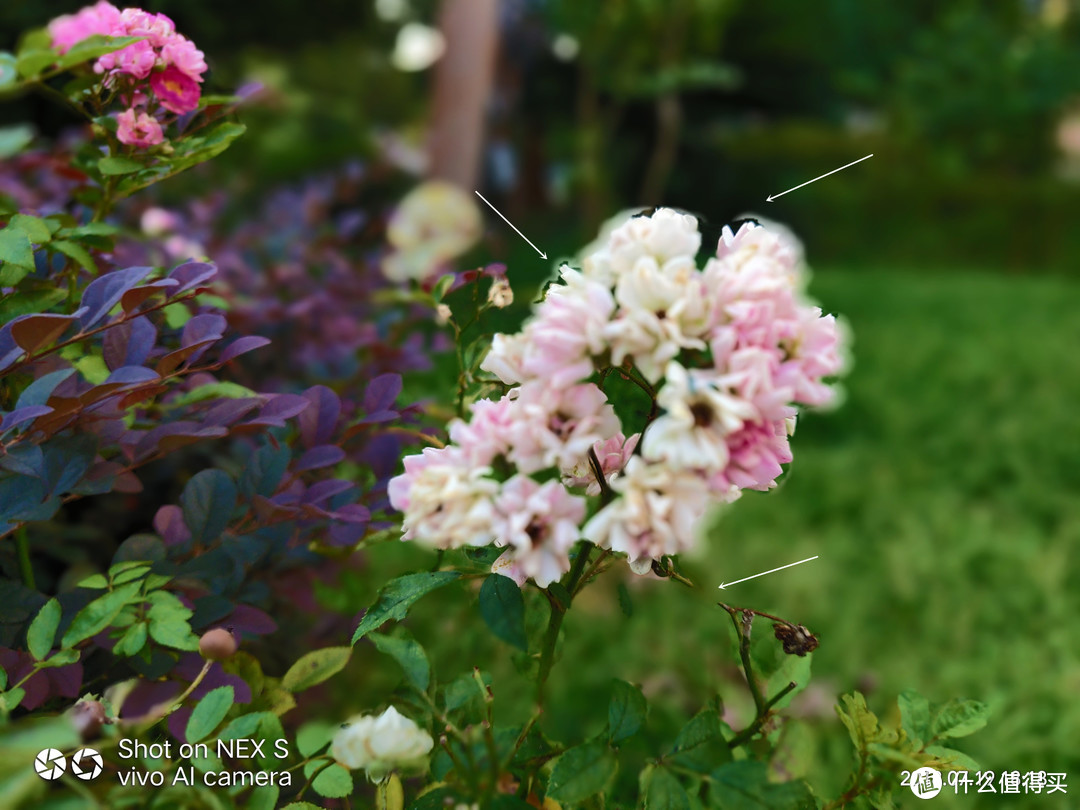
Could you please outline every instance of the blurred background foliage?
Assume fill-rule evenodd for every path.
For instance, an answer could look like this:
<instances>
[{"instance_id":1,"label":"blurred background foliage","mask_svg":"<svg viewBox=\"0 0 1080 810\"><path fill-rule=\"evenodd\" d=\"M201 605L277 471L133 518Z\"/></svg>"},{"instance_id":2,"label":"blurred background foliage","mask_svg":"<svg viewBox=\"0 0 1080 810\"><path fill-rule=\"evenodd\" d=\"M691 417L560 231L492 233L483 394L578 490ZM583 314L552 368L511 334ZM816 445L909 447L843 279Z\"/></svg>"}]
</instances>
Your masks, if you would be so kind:
<instances>
[{"instance_id":1,"label":"blurred background foliage","mask_svg":"<svg viewBox=\"0 0 1080 810\"><path fill-rule=\"evenodd\" d=\"M592 608L570 616L566 655L554 681L561 703L579 710L546 722L602 723L608 675L641 682L672 711L693 711L719 682L734 683L727 616L712 604L710 585L819 553L820 561L740 586L728 598L802 622L820 635L815 686L792 706L804 731L793 733L793 761L825 795L837 795L851 755L831 708L838 692L859 687L883 715L898 692L910 686L939 701L959 694L993 703L994 719L966 750L990 769L1080 771L1080 625L1080 505L1074 404L1080 396L1077 266L1080 244L1080 4L1073 0L906 0L902 2L771 0L503 0L499 8L502 44L489 108L484 189L549 256L572 255L619 208L664 203L700 213L713 227L751 210L789 224L806 243L816 296L853 326L855 362L842 408L801 420L792 471L777 493L747 496L718 519L707 553L686 563L700 590L628 580L632 615L619 611L614 573L591 594ZM397 69L409 25L436 26L435 0L264 2L257 5L196 0L147 0L146 8L169 14L209 55L212 88L262 81L262 101L242 113L250 134L205 171L167 183L166 197L223 187L254 199L274 184L382 151L418 166L432 81L430 71ZM420 603L409 623L448 677L503 650L487 635L454 632L478 621L474 605L451 589ZM416 563L420 551L404 546L378 554L323 600L344 612L366 606L382 581ZM491 260L506 261L520 303L529 301L552 267L495 220ZM14 33L81 5L59 0L10 0L0 7L0 48L11 47ZM390 689L399 673L372 649L355 659L341 697ZM31 120L42 135L55 136L70 122L46 102L28 98L0 109L0 124ZM870 153L873 159L767 205L765 198ZM494 681L503 695L514 690L509 660ZM658 708L652 722L677 726Z\"/></svg>"}]
</instances>

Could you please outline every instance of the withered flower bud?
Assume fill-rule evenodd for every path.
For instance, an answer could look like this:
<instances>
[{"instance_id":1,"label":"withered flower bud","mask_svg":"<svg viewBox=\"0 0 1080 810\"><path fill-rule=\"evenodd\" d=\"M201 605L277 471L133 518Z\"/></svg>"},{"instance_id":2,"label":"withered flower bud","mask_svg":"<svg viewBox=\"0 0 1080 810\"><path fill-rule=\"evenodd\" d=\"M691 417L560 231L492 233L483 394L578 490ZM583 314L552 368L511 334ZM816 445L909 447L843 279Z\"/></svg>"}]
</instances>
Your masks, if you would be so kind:
<instances>
[{"instance_id":1,"label":"withered flower bud","mask_svg":"<svg viewBox=\"0 0 1080 810\"><path fill-rule=\"evenodd\" d=\"M801 657L814 650L819 646L819 641L805 626L780 623L775 623L774 627L775 637L782 642L784 652L789 655L793 654Z\"/></svg>"}]
</instances>

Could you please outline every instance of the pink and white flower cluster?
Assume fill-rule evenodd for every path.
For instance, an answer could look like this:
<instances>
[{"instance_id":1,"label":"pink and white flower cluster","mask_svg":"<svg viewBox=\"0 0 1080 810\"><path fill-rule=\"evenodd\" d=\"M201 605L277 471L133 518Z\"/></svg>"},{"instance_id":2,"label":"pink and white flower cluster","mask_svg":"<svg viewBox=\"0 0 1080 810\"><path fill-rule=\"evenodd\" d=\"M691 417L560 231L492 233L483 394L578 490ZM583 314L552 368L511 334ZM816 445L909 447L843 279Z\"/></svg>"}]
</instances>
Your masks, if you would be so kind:
<instances>
[{"instance_id":1,"label":"pink and white flower cluster","mask_svg":"<svg viewBox=\"0 0 1080 810\"><path fill-rule=\"evenodd\" d=\"M497 335L481 367L511 387L505 397L473 403L470 420L450 423L450 446L405 458L405 473L390 481L390 503L404 513L404 538L443 549L494 544L506 549L492 569L521 583L530 578L543 588L569 570L571 548L581 538L626 556L633 571L645 573L656 559L693 549L701 519L712 504L734 501L744 489L769 490L792 457L788 442L798 407L828 405L834 393L825 380L842 371L841 335L836 322L803 297L801 250L788 236L748 221L734 233L726 227L715 252L700 268L696 258L702 240L694 217L661 208L650 216L635 216L611 232L606 242L584 259L581 271L566 266L519 334ZM654 408L636 424L621 424L603 388L619 377L630 377L653 398ZM586 521L588 498L602 495L600 508ZM596 476L597 465L605 479L602 487Z\"/></svg>"},{"instance_id":2,"label":"pink and white flower cluster","mask_svg":"<svg viewBox=\"0 0 1080 810\"><path fill-rule=\"evenodd\" d=\"M161 124L164 111L180 115L197 109L201 93L201 83L207 68L203 53L188 39L176 31L173 21L163 14L155 14L136 8L119 9L103 0L74 14L57 17L48 26L53 47L62 54L90 36L137 37L142 39L119 50L99 57L93 66L96 72L103 75L108 86L118 91L129 107L118 115L118 139L125 144L143 148L161 143L165 139Z\"/></svg>"}]
</instances>

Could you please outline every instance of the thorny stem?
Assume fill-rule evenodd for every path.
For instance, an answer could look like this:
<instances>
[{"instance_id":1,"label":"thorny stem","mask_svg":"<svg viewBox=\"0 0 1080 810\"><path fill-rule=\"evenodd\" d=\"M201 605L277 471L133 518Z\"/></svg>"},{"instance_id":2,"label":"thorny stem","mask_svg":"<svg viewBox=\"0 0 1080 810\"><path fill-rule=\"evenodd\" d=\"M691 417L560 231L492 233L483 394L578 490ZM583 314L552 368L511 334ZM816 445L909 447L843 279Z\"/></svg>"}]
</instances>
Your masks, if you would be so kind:
<instances>
[{"instance_id":1,"label":"thorny stem","mask_svg":"<svg viewBox=\"0 0 1080 810\"><path fill-rule=\"evenodd\" d=\"M746 680L755 704L755 718L746 728L735 736L728 744L730 749L744 744L759 733L775 704L797 687L796 682L790 682L776 694L770 698L766 699L759 686L753 671L752 660L750 654L751 628L754 615L760 615L787 624L791 624L784 620L750 609L740 608L718 603L729 615L739 639L739 655Z\"/></svg>"},{"instance_id":2,"label":"thorny stem","mask_svg":"<svg viewBox=\"0 0 1080 810\"><path fill-rule=\"evenodd\" d=\"M537 685L537 703L542 706L543 691L553 664L554 652L563 620L570 605L563 605L558 598L548 592L551 611L548 627L543 637ZM572 599L584 574L588 558L594 545L586 539L582 545L574 561L565 586Z\"/></svg>"}]
</instances>

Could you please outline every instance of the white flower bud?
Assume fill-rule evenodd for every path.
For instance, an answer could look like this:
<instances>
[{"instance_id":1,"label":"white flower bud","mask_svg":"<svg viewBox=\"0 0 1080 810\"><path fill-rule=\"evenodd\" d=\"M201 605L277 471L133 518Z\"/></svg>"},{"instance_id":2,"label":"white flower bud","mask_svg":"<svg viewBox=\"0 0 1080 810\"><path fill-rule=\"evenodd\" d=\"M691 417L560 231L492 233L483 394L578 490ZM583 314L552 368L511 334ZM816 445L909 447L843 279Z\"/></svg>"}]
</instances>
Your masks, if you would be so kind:
<instances>
[{"instance_id":1,"label":"white flower bud","mask_svg":"<svg viewBox=\"0 0 1080 810\"><path fill-rule=\"evenodd\" d=\"M514 296L511 288L508 282L504 279L496 279L489 290L488 295L488 302L497 308L504 308L512 304Z\"/></svg>"},{"instance_id":2,"label":"white flower bud","mask_svg":"<svg viewBox=\"0 0 1080 810\"><path fill-rule=\"evenodd\" d=\"M364 769L371 780L379 781L392 771L414 769L421 765L434 744L432 737L412 720L399 713L391 706L379 716L356 716L343 725L332 740L331 753L337 762L350 769Z\"/></svg>"}]
</instances>

